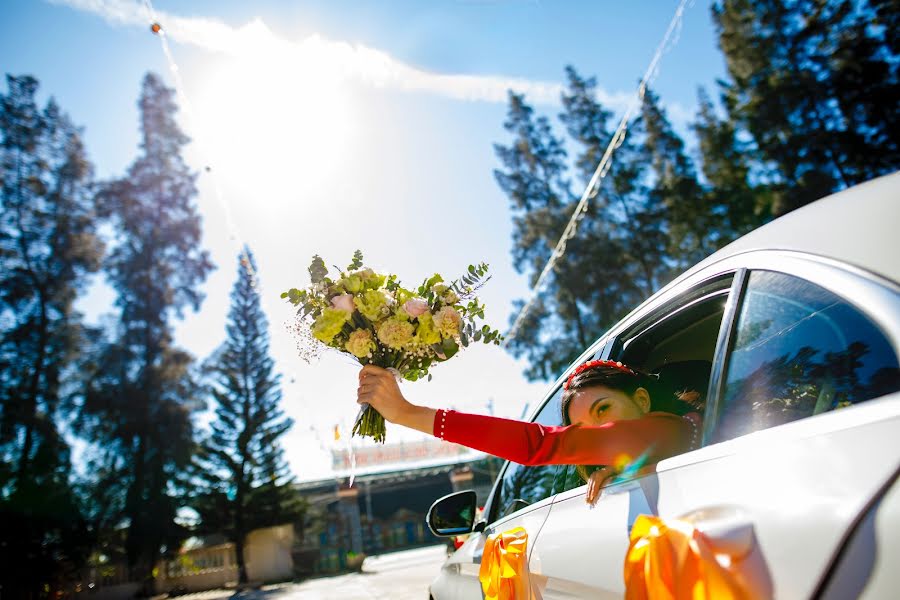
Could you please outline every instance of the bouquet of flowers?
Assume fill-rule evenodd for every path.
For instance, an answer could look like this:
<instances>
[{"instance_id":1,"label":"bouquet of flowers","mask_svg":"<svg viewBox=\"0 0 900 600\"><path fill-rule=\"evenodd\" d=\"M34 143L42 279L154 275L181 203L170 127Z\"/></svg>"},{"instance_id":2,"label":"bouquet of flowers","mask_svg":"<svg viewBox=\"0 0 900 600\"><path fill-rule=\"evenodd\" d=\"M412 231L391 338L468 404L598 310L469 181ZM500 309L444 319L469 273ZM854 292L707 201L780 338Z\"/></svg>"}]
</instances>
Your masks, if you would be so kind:
<instances>
[{"instance_id":1,"label":"bouquet of flowers","mask_svg":"<svg viewBox=\"0 0 900 600\"><path fill-rule=\"evenodd\" d=\"M484 318L484 306L474 294L488 279L488 264L471 265L461 278L447 282L436 273L413 290L404 288L393 274L384 275L364 267L362 253L358 249L346 270L338 269L337 277L331 278L321 257L315 255L309 268L311 284L307 289L291 289L280 295L298 308L295 330L299 333L308 331L315 343L352 355L362 364L371 364L392 370L398 377L412 381L431 376L429 370L433 364L447 360L472 342L500 344L501 334L487 325L477 326L475 320ZM354 424L352 432L384 443L385 427L383 416L365 404Z\"/></svg>"}]
</instances>

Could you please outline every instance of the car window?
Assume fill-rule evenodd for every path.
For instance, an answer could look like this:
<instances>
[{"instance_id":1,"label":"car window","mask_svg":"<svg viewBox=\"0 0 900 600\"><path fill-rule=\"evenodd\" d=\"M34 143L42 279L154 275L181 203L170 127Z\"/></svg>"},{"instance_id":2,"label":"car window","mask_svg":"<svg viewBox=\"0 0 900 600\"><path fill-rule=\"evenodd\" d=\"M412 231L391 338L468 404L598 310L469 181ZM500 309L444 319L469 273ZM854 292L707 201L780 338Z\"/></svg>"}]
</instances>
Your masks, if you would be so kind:
<instances>
[{"instance_id":1,"label":"car window","mask_svg":"<svg viewBox=\"0 0 900 600\"><path fill-rule=\"evenodd\" d=\"M793 276L767 271L750 272L740 310L733 342L728 356L721 403L711 441L722 441L744 434L857 403L895 391L900 387L900 373L897 356L888 340L868 318L848 302L818 286Z\"/></svg>"},{"instance_id":2,"label":"car window","mask_svg":"<svg viewBox=\"0 0 900 600\"><path fill-rule=\"evenodd\" d=\"M665 379L669 386L680 391L695 391L705 400L720 327L734 274L729 273L701 283L685 292L661 309L649 315L632 330L622 334L610 357L645 371L656 374ZM557 492L573 489L585 484L585 476L600 465L568 465L560 476ZM644 470L631 470L617 479L625 479L641 474Z\"/></svg>"},{"instance_id":3,"label":"car window","mask_svg":"<svg viewBox=\"0 0 900 600\"><path fill-rule=\"evenodd\" d=\"M491 507L491 522L506 516L550 496L554 493L554 485L557 474L560 469L559 465L533 466L524 466L510 461L501 477L495 497ZM534 421L543 425L552 426L562 425L560 403L563 391L561 386L538 414Z\"/></svg>"}]
</instances>

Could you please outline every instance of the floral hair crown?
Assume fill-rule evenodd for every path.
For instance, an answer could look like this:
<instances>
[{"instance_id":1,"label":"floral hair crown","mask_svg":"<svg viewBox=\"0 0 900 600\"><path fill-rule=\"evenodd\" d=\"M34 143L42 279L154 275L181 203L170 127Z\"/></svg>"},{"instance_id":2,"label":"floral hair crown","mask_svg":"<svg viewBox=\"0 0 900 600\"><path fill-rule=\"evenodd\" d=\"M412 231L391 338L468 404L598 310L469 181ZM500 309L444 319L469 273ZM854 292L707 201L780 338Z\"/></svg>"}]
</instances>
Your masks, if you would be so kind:
<instances>
[{"instance_id":1,"label":"floral hair crown","mask_svg":"<svg viewBox=\"0 0 900 600\"><path fill-rule=\"evenodd\" d=\"M625 365L621 361L605 360L591 360L580 365L572 372L563 385L563 390L568 390L570 387L574 378L585 371L598 367L607 367L617 369L627 374L636 375L635 371Z\"/></svg>"}]
</instances>

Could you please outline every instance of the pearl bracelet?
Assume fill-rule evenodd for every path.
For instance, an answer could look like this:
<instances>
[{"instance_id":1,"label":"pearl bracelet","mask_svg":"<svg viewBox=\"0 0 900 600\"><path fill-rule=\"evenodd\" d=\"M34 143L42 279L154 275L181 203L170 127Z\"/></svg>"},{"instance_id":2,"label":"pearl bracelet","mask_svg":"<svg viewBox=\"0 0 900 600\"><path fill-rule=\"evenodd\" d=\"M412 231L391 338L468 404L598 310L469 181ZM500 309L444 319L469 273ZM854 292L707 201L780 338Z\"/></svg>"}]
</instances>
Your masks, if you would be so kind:
<instances>
[{"instance_id":1,"label":"pearl bracelet","mask_svg":"<svg viewBox=\"0 0 900 600\"><path fill-rule=\"evenodd\" d=\"M439 433L439 436L438 436L441 441L445 441L445 426L447 413L447 409L439 409L437 413L443 413L440 415L441 417Z\"/></svg>"}]
</instances>

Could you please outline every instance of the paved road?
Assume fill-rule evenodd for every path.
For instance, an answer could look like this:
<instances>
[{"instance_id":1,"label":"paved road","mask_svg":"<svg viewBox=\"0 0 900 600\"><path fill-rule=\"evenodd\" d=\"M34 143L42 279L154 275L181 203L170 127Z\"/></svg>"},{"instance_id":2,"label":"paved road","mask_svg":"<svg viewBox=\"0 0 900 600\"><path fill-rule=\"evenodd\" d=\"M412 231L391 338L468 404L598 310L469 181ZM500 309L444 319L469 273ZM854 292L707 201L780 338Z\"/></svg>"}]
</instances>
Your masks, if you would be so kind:
<instances>
[{"instance_id":1,"label":"paved road","mask_svg":"<svg viewBox=\"0 0 900 600\"><path fill-rule=\"evenodd\" d=\"M266 587L261 590L249 590L239 594L218 590L182 596L179 600L350 600L428 600L428 586L437 574L446 556L446 544L370 557L363 563L363 572L308 580L299 584L287 584Z\"/></svg>"},{"instance_id":2,"label":"paved road","mask_svg":"<svg viewBox=\"0 0 900 600\"><path fill-rule=\"evenodd\" d=\"M366 600L384 599L399 600L428 600L428 586L437 574L446 556L446 545L440 545L367 558L363 565L362 573L310 580L295 586L283 596L283 600L311 600L315 599Z\"/></svg>"}]
</instances>

